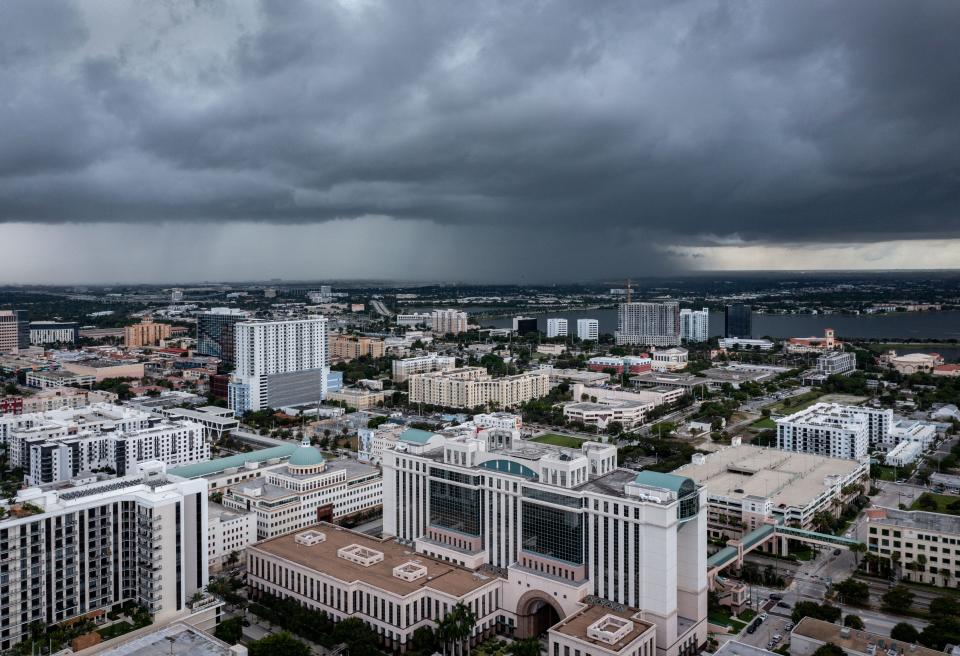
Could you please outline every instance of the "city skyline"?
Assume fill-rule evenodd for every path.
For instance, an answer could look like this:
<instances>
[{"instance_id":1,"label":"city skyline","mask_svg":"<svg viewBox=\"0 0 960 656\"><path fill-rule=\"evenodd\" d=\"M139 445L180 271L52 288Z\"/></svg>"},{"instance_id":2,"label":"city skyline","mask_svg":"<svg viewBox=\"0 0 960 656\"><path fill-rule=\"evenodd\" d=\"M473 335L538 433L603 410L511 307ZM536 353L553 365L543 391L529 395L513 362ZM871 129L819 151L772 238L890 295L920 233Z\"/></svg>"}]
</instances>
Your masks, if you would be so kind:
<instances>
[{"instance_id":1,"label":"city skyline","mask_svg":"<svg viewBox=\"0 0 960 656\"><path fill-rule=\"evenodd\" d=\"M401 10L389 3L214 2L116 6L53 1L5 4L0 22L0 120L0 230L10 245L0 263L0 277L9 282L63 283L65 271L83 283L255 278L385 278L531 282L709 270L960 268L960 227L954 181L960 142L956 58L948 55L960 7L952 3L822 3L791 6L697 2L584 9L570 4L414 5Z\"/></svg>"}]
</instances>

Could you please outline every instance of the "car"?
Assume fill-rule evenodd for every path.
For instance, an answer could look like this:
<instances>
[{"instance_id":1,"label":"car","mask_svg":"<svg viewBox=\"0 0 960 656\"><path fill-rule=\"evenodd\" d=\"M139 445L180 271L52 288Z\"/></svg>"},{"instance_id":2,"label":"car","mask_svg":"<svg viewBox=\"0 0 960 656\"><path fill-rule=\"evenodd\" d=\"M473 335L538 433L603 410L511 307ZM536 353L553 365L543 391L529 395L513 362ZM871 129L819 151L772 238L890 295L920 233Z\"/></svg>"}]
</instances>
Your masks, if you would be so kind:
<instances>
[{"instance_id":1,"label":"car","mask_svg":"<svg viewBox=\"0 0 960 656\"><path fill-rule=\"evenodd\" d=\"M838 548L833 550L833 555L836 556L840 555L841 553L841 549Z\"/></svg>"},{"instance_id":2,"label":"car","mask_svg":"<svg viewBox=\"0 0 960 656\"><path fill-rule=\"evenodd\" d=\"M782 594L776 593L772 593L769 595L769 599L778 601L782 599L783 598Z\"/></svg>"},{"instance_id":3,"label":"car","mask_svg":"<svg viewBox=\"0 0 960 656\"><path fill-rule=\"evenodd\" d=\"M789 608L791 607L789 603L782 601L781 601L777 603L778 608L779 607L785 608Z\"/></svg>"},{"instance_id":4,"label":"car","mask_svg":"<svg viewBox=\"0 0 960 656\"><path fill-rule=\"evenodd\" d=\"M752 624L748 626L746 630L748 634L752 634L756 632L756 626Z\"/></svg>"},{"instance_id":5,"label":"car","mask_svg":"<svg viewBox=\"0 0 960 656\"><path fill-rule=\"evenodd\" d=\"M793 621L789 622L785 625L785 630L789 631L793 629L795 625L794 625Z\"/></svg>"},{"instance_id":6,"label":"car","mask_svg":"<svg viewBox=\"0 0 960 656\"><path fill-rule=\"evenodd\" d=\"M760 621L762 622L766 620L768 616L766 612L762 613L759 616Z\"/></svg>"},{"instance_id":7,"label":"car","mask_svg":"<svg viewBox=\"0 0 960 656\"><path fill-rule=\"evenodd\" d=\"M775 634L772 639L774 642L778 642L783 639L781 638L784 637L780 634Z\"/></svg>"}]
</instances>

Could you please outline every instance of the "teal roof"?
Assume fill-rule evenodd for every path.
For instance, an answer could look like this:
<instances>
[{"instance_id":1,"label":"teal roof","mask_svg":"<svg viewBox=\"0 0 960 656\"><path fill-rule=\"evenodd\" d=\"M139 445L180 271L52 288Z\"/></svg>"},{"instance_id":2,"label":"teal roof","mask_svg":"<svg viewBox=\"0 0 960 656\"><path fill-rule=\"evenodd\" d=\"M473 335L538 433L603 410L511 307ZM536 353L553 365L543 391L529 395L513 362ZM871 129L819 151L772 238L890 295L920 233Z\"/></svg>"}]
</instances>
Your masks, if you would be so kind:
<instances>
[{"instance_id":1,"label":"teal roof","mask_svg":"<svg viewBox=\"0 0 960 656\"><path fill-rule=\"evenodd\" d=\"M431 432L419 429L409 428L402 432L399 438L402 441L422 445L426 444L435 434Z\"/></svg>"},{"instance_id":2,"label":"teal roof","mask_svg":"<svg viewBox=\"0 0 960 656\"><path fill-rule=\"evenodd\" d=\"M532 479L538 479L536 472L522 464L513 461L502 459L497 459L493 460L487 460L480 464L481 467L510 474L521 476Z\"/></svg>"},{"instance_id":3,"label":"teal roof","mask_svg":"<svg viewBox=\"0 0 960 656\"><path fill-rule=\"evenodd\" d=\"M724 567L737 557L737 549L733 547L725 547L720 550L708 558L708 567Z\"/></svg>"},{"instance_id":4,"label":"teal roof","mask_svg":"<svg viewBox=\"0 0 960 656\"><path fill-rule=\"evenodd\" d=\"M322 464L325 460L320 450L316 447L305 445L300 445L291 455L287 464L292 466L307 467Z\"/></svg>"},{"instance_id":5,"label":"teal roof","mask_svg":"<svg viewBox=\"0 0 960 656\"><path fill-rule=\"evenodd\" d=\"M229 468L242 467L248 462L263 462L275 458L284 458L289 456L300 447L299 444L288 444L249 452L182 466L169 470L170 474L185 478L198 478L221 472Z\"/></svg>"},{"instance_id":6,"label":"teal roof","mask_svg":"<svg viewBox=\"0 0 960 656\"><path fill-rule=\"evenodd\" d=\"M672 474L644 470L637 474L635 480L635 484L666 489L677 493L678 497L682 497L691 492L696 491L696 484L692 479Z\"/></svg>"}]
</instances>

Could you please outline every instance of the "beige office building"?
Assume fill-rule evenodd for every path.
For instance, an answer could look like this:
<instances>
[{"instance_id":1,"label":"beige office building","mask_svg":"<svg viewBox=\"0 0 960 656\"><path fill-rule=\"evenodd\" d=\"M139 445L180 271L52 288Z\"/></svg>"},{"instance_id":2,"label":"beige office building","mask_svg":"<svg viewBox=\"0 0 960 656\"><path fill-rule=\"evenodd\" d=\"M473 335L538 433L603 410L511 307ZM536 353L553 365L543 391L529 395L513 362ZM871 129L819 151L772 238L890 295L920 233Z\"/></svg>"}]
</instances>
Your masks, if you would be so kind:
<instances>
[{"instance_id":1,"label":"beige office building","mask_svg":"<svg viewBox=\"0 0 960 656\"><path fill-rule=\"evenodd\" d=\"M483 367L463 367L446 371L414 375L409 378L409 399L411 403L420 403L455 408L478 408L492 403L502 408L513 407L527 401L547 395L551 387L549 374L543 370L498 378L491 377Z\"/></svg>"}]
</instances>

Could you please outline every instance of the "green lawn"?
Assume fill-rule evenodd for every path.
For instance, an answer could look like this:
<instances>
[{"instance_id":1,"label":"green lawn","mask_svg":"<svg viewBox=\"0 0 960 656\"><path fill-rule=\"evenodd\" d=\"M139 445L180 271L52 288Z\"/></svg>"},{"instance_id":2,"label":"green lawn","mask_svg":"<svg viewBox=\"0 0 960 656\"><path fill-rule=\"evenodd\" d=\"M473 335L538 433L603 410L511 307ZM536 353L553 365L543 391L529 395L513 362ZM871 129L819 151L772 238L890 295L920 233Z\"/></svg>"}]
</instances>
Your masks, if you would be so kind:
<instances>
[{"instance_id":1,"label":"green lawn","mask_svg":"<svg viewBox=\"0 0 960 656\"><path fill-rule=\"evenodd\" d=\"M584 440L574 437L565 435L561 435L553 433L548 433L535 437L531 441L548 444L556 446L572 448L580 448Z\"/></svg>"},{"instance_id":2,"label":"green lawn","mask_svg":"<svg viewBox=\"0 0 960 656\"><path fill-rule=\"evenodd\" d=\"M121 621L97 630L96 632L100 634L104 641L126 634L134 629L133 625L129 622L125 621Z\"/></svg>"},{"instance_id":3,"label":"green lawn","mask_svg":"<svg viewBox=\"0 0 960 656\"><path fill-rule=\"evenodd\" d=\"M743 621L748 623L755 618L757 614L755 610L749 608L742 611L738 614L738 618Z\"/></svg>"},{"instance_id":4,"label":"green lawn","mask_svg":"<svg viewBox=\"0 0 960 656\"><path fill-rule=\"evenodd\" d=\"M824 393L818 390L812 390L803 394L788 398L767 406L773 414L792 414L804 409L816 403Z\"/></svg>"},{"instance_id":5,"label":"green lawn","mask_svg":"<svg viewBox=\"0 0 960 656\"><path fill-rule=\"evenodd\" d=\"M937 508L934 510L930 510L930 512L936 512L948 514L952 514L947 508L948 505L955 503L960 499L960 497L949 495L930 493L925 493L927 497L931 497L937 502ZM927 510L919 505L919 498L918 498L910 507L911 510Z\"/></svg>"},{"instance_id":6,"label":"green lawn","mask_svg":"<svg viewBox=\"0 0 960 656\"><path fill-rule=\"evenodd\" d=\"M751 424L751 428L762 429L775 429L776 425L775 421L769 417L765 417L755 421Z\"/></svg>"}]
</instances>

